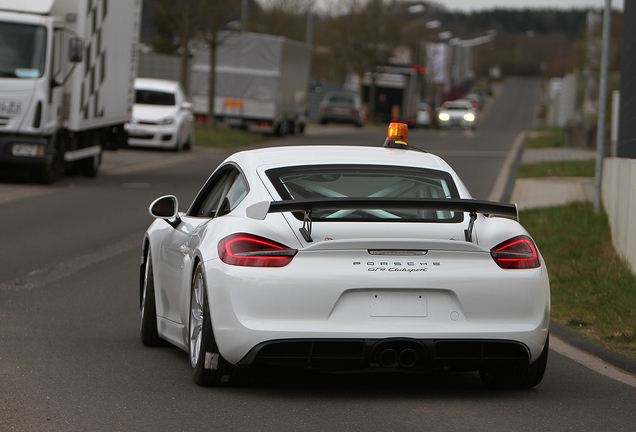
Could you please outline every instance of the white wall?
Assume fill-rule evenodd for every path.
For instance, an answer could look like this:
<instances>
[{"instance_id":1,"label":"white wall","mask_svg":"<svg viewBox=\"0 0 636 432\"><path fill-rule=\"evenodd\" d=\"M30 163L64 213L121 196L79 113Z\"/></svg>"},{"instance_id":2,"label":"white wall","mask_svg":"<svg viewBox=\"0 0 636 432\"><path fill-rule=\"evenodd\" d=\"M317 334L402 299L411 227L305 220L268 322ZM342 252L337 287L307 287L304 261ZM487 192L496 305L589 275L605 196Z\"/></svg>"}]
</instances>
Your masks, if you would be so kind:
<instances>
[{"instance_id":1,"label":"white wall","mask_svg":"<svg viewBox=\"0 0 636 432\"><path fill-rule=\"evenodd\" d=\"M632 272L636 273L636 159L631 159L610 157L604 159L602 185L602 201L609 220L612 234L612 241L615 248L623 258L625 258L631 267Z\"/></svg>"}]
</instances>

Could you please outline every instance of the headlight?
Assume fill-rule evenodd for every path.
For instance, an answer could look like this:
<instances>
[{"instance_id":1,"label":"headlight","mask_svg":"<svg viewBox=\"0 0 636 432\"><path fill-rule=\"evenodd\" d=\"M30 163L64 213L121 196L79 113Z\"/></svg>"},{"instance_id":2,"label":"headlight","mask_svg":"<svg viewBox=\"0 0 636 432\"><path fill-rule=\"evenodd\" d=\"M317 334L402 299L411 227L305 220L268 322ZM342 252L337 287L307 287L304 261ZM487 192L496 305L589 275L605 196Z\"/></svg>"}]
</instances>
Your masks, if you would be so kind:
<instances>
[{"instance_id":1,"label":"headlight","mask_svg":"<svg viewBox=\"0 0 636 432\"><path fill-rule=\"evenodd\" d=\"M468 113L463 116L464 120L468 122L471 122L475 120L475 118L474 114L470 113Z\"/></svg>"},{"instance_id":2,"label":"headlight","mask_svg":"<svg viewBox=\"0 0 636 432\"><path fill-rule=\"evenodd\" d=\"M442 121L446 121L450 120L450 115L447 113L440 113L438 117L440 118L438 119Z\"/></svg>"},{"instance_id":3,"label":"headlight","mask_svg":"<svg viewBox=\"0 0 636 432\"><path fill-rule=\"evenodd\" d=\"M173 124L174 120L172 117L168 117L158 122L158 125L168 125Z\"/></svg>"}]
</instances>

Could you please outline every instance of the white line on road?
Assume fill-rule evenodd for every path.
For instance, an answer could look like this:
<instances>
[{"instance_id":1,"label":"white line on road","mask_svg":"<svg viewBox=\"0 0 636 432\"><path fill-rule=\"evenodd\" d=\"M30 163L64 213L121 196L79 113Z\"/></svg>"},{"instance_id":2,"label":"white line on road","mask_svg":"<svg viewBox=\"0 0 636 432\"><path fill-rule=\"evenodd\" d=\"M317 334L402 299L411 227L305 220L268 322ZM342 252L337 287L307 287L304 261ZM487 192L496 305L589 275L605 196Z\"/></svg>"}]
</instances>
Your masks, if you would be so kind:
<instances>
[{"instance_id":1,"label":"white line on road","mask_svg":"<svg viewBox=\"0 0 636 432\"><path fill-rule=\"evenodd\" d=\"M141 260L141 237L136 234L99 249L58 263L54 265L33 271L24 276L17 278L13 280L0 283L0 291L17 291L30 290L56 282L72 275L99 262L103 261L134 249L139 248Z\"/></svg>"},{"instance_id":2,"label":"white line on road","mask_svg":"<svg viewBox=\"0 0 636 432\"><path fill-rule=\"evenodd\" d=\"M636 376L628 373L596 357L570 345L553 335L550 335L550 349L575 361L593 371L615 380L636 388Z\"/></svg>"},{"instance_id":3,"label":"white line on road","mask_svg":"<svg viewBox=\"0 0 636 432\"><path fill-rule=\"evenodd\" d=\"M523 131L516 138L501 168L494 185L488 198L491 201L501 201L505 192L513 165L526 140L527 132Z\"/></svg>"}]
</instances>

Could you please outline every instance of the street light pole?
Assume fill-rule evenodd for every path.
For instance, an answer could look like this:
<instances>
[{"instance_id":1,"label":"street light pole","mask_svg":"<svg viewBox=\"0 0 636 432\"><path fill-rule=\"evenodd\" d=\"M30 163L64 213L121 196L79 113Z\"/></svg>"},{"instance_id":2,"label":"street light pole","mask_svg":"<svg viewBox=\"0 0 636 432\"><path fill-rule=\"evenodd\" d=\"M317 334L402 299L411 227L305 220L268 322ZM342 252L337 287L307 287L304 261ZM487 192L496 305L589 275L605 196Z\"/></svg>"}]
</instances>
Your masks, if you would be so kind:
<instances>
[{"instance_id":1,"label":"street light pole","mask_svg":"<svg viewBox=\"0 0 636 432\"><path fill-rule=\"evenodd\" d=\"M601 204L602 163L603 163L605 135L605 121L606 115L608 70L609 56L610 36L611 14L611 0L605 0L605 4L603 20L602 51L601 60L600 83L598 106L597 135L596 152L595 181L594 208L597 213L600 212Z\"/></svg>"}]
</instances>

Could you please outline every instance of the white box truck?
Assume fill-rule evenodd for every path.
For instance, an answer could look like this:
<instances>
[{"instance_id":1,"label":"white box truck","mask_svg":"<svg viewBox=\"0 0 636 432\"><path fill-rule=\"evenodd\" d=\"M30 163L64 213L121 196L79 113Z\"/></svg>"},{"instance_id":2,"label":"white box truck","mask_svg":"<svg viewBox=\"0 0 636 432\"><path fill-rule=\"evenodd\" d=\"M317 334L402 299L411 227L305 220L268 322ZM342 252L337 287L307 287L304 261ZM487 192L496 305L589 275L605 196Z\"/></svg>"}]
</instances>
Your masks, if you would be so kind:
<instances>
[{"instance_id":1,"label":"white box truck","mask_svg":"<svg viewBox=\"0 0 636 432\"><path fill-rule=\"evenodd\" d=\"M214 103L214 114L217 120L238 127L282 136L288 133L303 132L307 121L306 112L307 93L311 55L311 50L306 44L292 41L283 37L262 34L234 32L221 34L222 44L216 48L216 93ZM209 52L204 48L199 50L191 70L190 93L194 106L194 112L198 115L207 115L208 102Z\"/></svg>"},{"instance_id":2,"label":"white box truck","mask_svg":"<svg viewBox=\"0 0 636 432\"><path fill-rule=\"evenodd\" d=\"M102 149L116 149L118 144L126 141L123 125L130 119L134 97L133 85L136 74L141 12L141 0L0 0L0 165L21 166L34 172L40 181L50 184L62 171L72 169L88 176L95 176L100 166Z\"/></svg>"}]
</instances>

